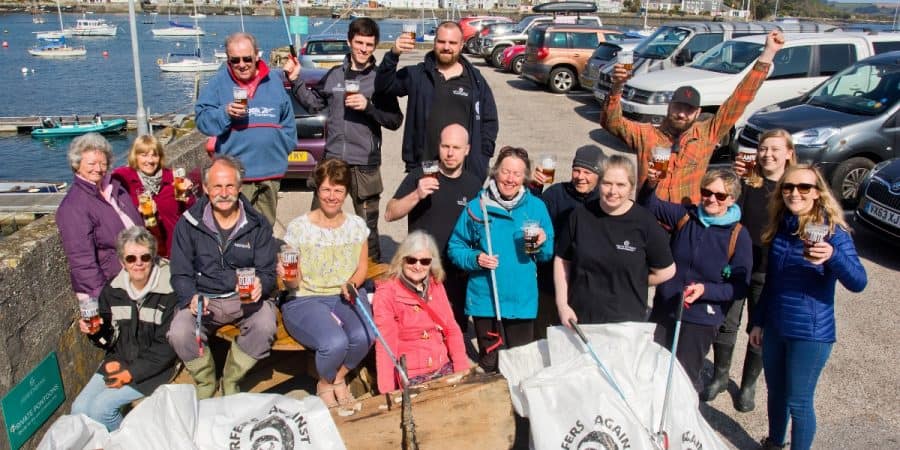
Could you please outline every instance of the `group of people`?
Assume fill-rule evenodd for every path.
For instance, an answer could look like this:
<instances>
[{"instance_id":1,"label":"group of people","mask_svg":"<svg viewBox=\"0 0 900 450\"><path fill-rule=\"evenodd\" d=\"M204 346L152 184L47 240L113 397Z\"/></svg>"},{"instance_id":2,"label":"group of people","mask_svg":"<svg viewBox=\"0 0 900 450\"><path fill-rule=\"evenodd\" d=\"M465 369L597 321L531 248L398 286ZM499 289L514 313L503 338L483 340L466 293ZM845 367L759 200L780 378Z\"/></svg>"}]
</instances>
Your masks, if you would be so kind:
<instances>
[{"instance_id":1,"label":"group of people","mask_svg":"<svg viewBox=\"0 0 900 450\"><path fill-rule=\"evenodd\" d=\"M673 341L677 311L685 309L677 357L704 401L724 391L746 297L750 338L736 409L753 410L757 376L765 368L770 429L764 448L784 448L788 421L792 420L792 448L809 449L815 431L814 388L834 341L835 282L860 292L867 282L839 205L816 168L797 163L789 133L776 129L761 135L756 164L735 161L733 170L706 170L712 150L742 114L764 80L784 37L772 31L754 68L712 118L700 119L700 95L689 86L677 89L661 127L632 122L621 115L621 91L629 75L621 64L613 69L613 87L599 122L637 153L637 162L585 146L574 153L571 179L545 187L546 178L522 147L501 147L491 166L498 127L496 106L486 80L461 56L462 34L457 23L439 25L434 47L421 63L397 70L399 56L413 48L412 38L402 34L378 66L372 54L379 36L377 23L365 18L352 21L348 34L351 53L312 90L302 82L299 63L290 59L283 68L297 102L328 115L326 154L313 173L315 193L311 210L287 223L282 241L273 236L275 200L294 140L293 115L282 79L267 69L250 34L238 33L225 40L229 63L211 81L196 104L199 130L217 138L215 153L202 174L202 195L176 199L171 171L164 167L163 149L150 136L137 139L126 166L108 176L109 144L96 134L76 138L68 155L76 179L58 211L59 228L71 268L73 289L80 300L100 297L101 327L81 321L81 330L107 351L106 359L73 406L114 429L121 419L118 407L148 393L167 379L177 356L194 378L199 398L236 393L245 374L271 350L279 309L288 334L315 353L318 395L330 407L355 408L345 378L369 355L378 328L387 346L375 344L378 389L382 392L470 368L462 336L471 321L478 346L478 365L486 371L497 371L497 350L531 343L547 324L656 322L655 341L668 348ZM384 210L387 222L407 218L409 233L391 259L387 278L372 285L365 280L370 261L381 261L377 227L381 191L381 127L398 130L404 119L396 97L408 96L402 154L408 172ZM206 340L220 325L236 323L241 331L230 347L220 381ZM143 193L150 193L158 221L151 227L138 210ZM710 346L714 349L715 375L705 387L700 372ZM670 147L672 156L661 165L651 164L653 147ZM294 274L282 255L299 252L299 266ZM406 355L407 373L401 376L392 355ZM248 102L233 101L233 88L247 89ZM825 225L825 237L809 237L813 225ZM357 80L359 92L344 94L347 80ZM356 214L344 213L342 206L349 195ZM649 286L657 286L651 308L648 299ZM274 296L278 279L286 295ZM437 160L437 172L421 163Z\"/></svg>"}]
</instances>

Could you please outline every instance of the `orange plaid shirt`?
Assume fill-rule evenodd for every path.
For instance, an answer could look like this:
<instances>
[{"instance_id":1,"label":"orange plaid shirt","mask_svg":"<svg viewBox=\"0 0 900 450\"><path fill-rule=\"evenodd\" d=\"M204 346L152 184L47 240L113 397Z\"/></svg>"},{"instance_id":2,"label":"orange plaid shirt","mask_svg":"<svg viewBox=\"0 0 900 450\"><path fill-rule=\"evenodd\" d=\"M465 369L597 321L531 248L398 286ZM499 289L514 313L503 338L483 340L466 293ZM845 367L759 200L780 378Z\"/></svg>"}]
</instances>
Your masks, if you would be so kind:
<instances>
[{"instance_id":1,"label":"orange plaid shirt","mask_svg":"<svg viewBox=\"0 0 900 450\"><path fill-rule=\"evenodd\" d=\"M707 170L710 158L716 146L742 115L745 109L753 100L757 91L769 73L770 63L756 62L754 66L737 87L735 91L721 106L715 116L707 120L697 121L679 136L679 151L672 153L666 178L659 181L656 192L660 199L676 203L688 201L693 204L698 204L700 200L700 181ZM672 138L651 124L632 121L623 117L621 105L621 92L612 92L608 98L600 123L608 132L624 141L628 147L635 150L637 155L639 189L646 179L652 148L659 146L664 147L673 147Z\"/></svg>"}]
</instances>

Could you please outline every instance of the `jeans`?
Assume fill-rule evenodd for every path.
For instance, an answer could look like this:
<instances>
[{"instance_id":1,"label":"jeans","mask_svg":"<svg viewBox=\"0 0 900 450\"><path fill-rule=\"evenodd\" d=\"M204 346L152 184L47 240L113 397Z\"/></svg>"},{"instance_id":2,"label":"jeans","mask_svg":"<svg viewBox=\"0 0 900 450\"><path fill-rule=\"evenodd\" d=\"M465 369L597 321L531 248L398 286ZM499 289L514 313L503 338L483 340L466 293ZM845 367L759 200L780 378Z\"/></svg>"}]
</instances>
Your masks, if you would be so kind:
<instances>
[{"instance_id":1,"label":"jeans","mask_svg":"<svg viewBox=\"0 0 900 450\"><path fill-rule=\"evenodd\" d=\"M765 377L768 388L768 406L769 438L779 444L784 444L789 418L792 422L791 437L791 450L805 450L811 448L816 429L816 421L814 405L814 397L817 381L830 355L833 343L827 343L789 339L778 336L773 332L764 332L763 337L763 351L762 355Z\"/></svg>"},{"instance_id":2,"label":"jeans","mask_svg":"<svg viewBox=\"0 0 900 450\"><path fill-rule=\"evenodd\" d=\"M104 425L109 432L118 429L124 418L119 408L145 396L129 385L116 389L107 387L101 374L95 373L78 395L72 404L71 414L83 414Z\"/></svg>"}]
</instances>

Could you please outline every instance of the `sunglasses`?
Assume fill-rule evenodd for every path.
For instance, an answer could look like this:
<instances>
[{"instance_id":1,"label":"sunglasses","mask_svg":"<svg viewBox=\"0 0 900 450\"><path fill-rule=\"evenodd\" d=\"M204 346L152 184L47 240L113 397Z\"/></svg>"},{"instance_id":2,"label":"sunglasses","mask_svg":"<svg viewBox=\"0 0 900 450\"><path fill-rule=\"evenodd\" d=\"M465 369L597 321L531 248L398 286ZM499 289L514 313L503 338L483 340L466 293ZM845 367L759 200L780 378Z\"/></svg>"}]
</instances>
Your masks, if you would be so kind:
<instances>
[{"instance_id":1,"label":"sunglasses","mask_svg":"<svg viewBox=\"0 0 900 450\"><path fill-rule=\"evenodd\" d=\"M235 56L237 57L229 57L228 60L231 65L236 65L242 62L246 63L250 63L253 62L253 56L247 56L239 57Z\"/></svg>"},{"instance_id":2,"label":"sunglasses","mask_svg":"<svg viewBox=\"0 0 900 450\"><path fill-rule=\"evenodd\" d=\"M410 265L414 265L419 262L423 266L430 266L433 259L429 257L417 259L417 258L410 256L405 256L403 259L406 264Z\"/></svg>"},{"instance_id":3,"label":"sunglasses","mask_svg":"<svg viewBox=\"0 0 900 450\"><path fill-rule=\"evenodd\" d=\"M816 188L816 185L807 183L796 183L798 184L790 183L783 183L781 189L783 194L786 195L791 193L794 191L795 187L799 193L804 195L810 193L811 189Z\"/></svg>"},{"instance_id":4,"label":"sunglasses","mask_svg":"<svg viewBox=\"0 0 900 450\"><path fill-rule=\"evenodd\" d=\"M727 193L715 192L701 187L700 192L702 197L715 197L717 201L723 202L731 195Z\"/></svg>"},{"instance_id":5,"label":"sunglasses","mask_svg":"<svg viewBox=\"0 0 900 450\"><path fill-rule=\"evenodd\" d=\"M126 263L132 264L136 262L139 257L142 262L150 262L152 258L150 254L146 253L139 256L137 255L126 255L124 259Z\"/></svg>"}]
</instances>

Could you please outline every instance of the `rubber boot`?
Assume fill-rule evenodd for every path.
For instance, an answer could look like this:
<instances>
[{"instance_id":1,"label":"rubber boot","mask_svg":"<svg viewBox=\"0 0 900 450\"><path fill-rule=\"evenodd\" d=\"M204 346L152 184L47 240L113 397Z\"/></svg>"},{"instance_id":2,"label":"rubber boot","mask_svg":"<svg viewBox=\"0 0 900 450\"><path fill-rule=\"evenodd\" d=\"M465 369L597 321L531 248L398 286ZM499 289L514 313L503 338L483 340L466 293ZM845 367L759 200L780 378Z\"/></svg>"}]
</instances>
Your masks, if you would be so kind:
<instances>
[{"instance_id":1,"label":"rubber boot","mask_svg":"<svg viewBox=\"0 0 900 450\"><path fill-rule=\"evenodd\" d=\"M232 395L240 392L238 384L252 367L257 363L257 360L243 352L236 343L232 343L223 370L222 385L223 395Z\"/></svg>"},{"instance_id":2,"label":"rubber boot","mask_svg":"<svg viewBox=\"0 0 900 450\"><path fill-rule=\"evenodd\" d=\"M771 438L765 437L760 443L760 450L778 450L787 448L787 443L783 444L776 444Z\"/></svg>"},{"instance_id":3,"label":"rubber boot","mask_svg":"<svg viewBox=\"0 0 900 450\"><path fill-rule=\"evenodd\" d=\"M749 412L755 410L755 396L757 380L763 368L762 358L760 353L753 352L748 348L745 358L742 375L740 391L734 402L735 409L740 412Z\"/></svg>"},{"instance_id":4,"label":"rubber boot","mask_svg":"<svg viewBox=\"0 0 900 450\"><path fill-rule=\"evenodd\" d=\"M708 402L713 400L722 392L727 390L729 379L729 373L734 346L723 344L713 344L714 356L714 376L701 394L701 400Z\"/></svg>"},{"instance_id":5,"label":"rubber boot","mask_svg":"<svg viewBox=\"0 0 900 450\"><path fill-rule=\"evenodd\" d=\"M197 399L200 400L211 398L214 394L216 389L216 373L215 364L209 348L206 348L203 356L183 363L195 381Z\"/></svg>"}]
</instances>

